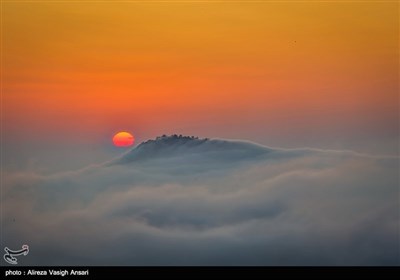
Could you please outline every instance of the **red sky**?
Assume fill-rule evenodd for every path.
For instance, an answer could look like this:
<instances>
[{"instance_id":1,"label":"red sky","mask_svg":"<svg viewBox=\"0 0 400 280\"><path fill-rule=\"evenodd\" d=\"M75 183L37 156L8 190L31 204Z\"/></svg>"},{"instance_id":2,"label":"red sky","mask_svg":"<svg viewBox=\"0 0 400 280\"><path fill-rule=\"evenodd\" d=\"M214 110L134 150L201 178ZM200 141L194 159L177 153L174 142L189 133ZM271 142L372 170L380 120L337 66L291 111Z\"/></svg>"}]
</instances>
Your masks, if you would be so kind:
<instances>
[{"instance_id":1,"label":"red sky","mask_svg":"<svg viewBox=\"0 0 400 280\"><path fill-rule=\"evenodd\" d=\"M399 2L229 2L222 3L202 2L118 2L24 2L2 1L2 123L6 141L34 141L45 144L49 141L99 143L121 129L132 132L138 141L166 133L194 134L199 136L239 138L253 140L268 145L295 147L300 146L312 146L330 148L357 148L357 142L365 140L365 150L392 152L397 149L398 131L398 79L399 45L398 34Z\"/></svg>"}]
</instances>

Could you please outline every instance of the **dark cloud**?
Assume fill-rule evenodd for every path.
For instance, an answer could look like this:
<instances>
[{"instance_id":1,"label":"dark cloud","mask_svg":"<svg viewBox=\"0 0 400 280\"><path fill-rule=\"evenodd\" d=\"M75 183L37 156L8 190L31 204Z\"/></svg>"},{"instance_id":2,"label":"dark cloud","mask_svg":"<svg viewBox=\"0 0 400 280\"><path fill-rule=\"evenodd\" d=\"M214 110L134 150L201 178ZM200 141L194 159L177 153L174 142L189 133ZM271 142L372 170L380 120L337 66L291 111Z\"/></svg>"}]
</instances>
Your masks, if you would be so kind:
<instances>
[{"instance_id":1,"label":"dark cloud","mask_svg":"<svg viewBox=\"0 0 400 280\"><path fill-rule=\"evenodd\" d=\"M141 147L141 161L132 156L140 152L135 150L119 159L73 172L44 176L32 173L3 174L5 179L2 196L3 221L3 246L19 248L22 244L29 244L31 252L19 262L26 265L284 265L399 265L398 157L375 157L348 152L305 149L292 150L272 149L245 142L236 142L210 140L203 142L189 142L175 145Z\"/></svg>"}]
</instances>

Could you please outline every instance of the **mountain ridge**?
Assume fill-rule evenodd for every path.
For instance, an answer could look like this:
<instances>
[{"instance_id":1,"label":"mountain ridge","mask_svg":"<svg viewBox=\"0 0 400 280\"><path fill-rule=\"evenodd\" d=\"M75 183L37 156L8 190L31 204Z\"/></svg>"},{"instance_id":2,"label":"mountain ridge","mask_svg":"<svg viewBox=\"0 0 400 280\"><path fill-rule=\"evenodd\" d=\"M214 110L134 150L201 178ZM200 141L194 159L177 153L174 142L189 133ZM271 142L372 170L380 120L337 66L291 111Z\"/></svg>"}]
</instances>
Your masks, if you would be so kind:
<instances>
[{"instance_id":1,"label":"mountain ridge","mask_svg":"<svg viewBox=\"0 0 400 280\"><path fill-rule=\"evenodd\" d=\"M251 142L235 140L201 138L193 136L174 135L169 136L165 135L159 136L154 139L148 140L141 143L114 161L115 164L121 164L132 163L138 161L144 161L157 159L172 158L179 157L183 155L195 157L209 158L223 160L236 160L254 158L264 155L275 150Z\"/></svg>"}]
</instances>

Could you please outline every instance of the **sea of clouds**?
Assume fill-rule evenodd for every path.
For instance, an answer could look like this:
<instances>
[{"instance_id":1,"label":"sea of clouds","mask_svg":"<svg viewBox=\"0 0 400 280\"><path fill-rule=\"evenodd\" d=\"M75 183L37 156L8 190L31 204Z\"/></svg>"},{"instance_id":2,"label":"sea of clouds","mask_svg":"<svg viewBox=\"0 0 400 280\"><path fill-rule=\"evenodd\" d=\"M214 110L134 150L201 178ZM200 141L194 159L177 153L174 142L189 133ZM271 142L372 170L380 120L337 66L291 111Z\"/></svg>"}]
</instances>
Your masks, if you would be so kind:
<instances>
[{"instance_id":1,"label":"sea of clouds","mask_svg":"<svg viewBox=\"0 0 400 280\"><path fill-rule=\"evenodd\" d=\"M1 191L2 229L2 247L19 248L24 244L30 245L29 255L18 258L21 265L399 265L399 158L362 155L352 152L305 149L287 150L262 147L250 143L210 140L211 145L184 145L162 158L158 147L157 153L142 151L140 160L134 160L133 151L117 159L75 171L65 172L46 176L29 172L4 173Z\"/></svg>"}]
</instances>

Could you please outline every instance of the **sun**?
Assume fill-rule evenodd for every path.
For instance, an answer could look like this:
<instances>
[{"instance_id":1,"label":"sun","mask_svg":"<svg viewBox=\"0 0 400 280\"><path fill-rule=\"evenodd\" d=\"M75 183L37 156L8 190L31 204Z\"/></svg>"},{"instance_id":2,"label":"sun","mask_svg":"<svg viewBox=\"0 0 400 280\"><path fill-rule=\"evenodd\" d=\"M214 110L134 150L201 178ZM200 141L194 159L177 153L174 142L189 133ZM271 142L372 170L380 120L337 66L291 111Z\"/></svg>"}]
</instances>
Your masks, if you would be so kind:
<instances>
[{"instance_id":1,"label":"sun","mask_svg":"<svg viewBox=\"0 0 400 280\"><path fill-rule=\"evenodd\" d=\"M133 145L135 140L133 135L131 133L123 131L124 132L119 132L115 134L112 140L115 146L118 147L128 147Z\"/></svg>"}]
</instances>

